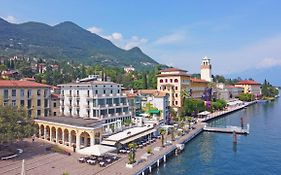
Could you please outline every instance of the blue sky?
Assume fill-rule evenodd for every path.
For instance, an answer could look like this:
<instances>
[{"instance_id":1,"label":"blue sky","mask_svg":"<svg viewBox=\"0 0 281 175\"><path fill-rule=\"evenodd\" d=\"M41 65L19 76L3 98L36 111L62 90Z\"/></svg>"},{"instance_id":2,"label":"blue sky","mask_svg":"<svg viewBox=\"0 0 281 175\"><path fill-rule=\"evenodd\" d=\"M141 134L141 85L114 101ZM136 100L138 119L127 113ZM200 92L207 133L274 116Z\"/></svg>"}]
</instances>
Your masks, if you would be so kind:
<instances>
[{"instance_id":1,"label":"blue sky","mask_svg":"<svg viewBox=\"0 0 281 175\"><path fill-rule=\"evenodd\" d=\"M207 56L211 58L215 74L222 74L233 73L255 68L259 69L268 68L281 64L281 9L281 1L275 0L236 0L232 1L226 0L198 0L188 1L178 0L170 1L152 0L131 1L127 0L113 1L104 0L98 1L51 0L47 1L39 0L0 0L0 16L14 23L20 23L28 21L35 21L47 23L53 25L57 24L63 21L73 21L82 27L100 35L110 40L119 47L127 49L138 45L144 52L159 62L165 64L185 69L192 73L198 72L202 57Z\"/></svg>"}]
</instances>

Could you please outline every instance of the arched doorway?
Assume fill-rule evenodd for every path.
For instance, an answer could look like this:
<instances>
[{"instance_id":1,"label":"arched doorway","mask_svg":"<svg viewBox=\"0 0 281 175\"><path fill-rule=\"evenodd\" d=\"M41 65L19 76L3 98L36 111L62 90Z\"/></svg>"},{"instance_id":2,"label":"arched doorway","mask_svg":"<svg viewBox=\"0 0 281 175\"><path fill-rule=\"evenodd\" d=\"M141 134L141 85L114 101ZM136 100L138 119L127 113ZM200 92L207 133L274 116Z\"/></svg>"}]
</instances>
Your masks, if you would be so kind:
<instances>
[{"instance_id":1,"label":"arched doorway","mask_svg":"<svg viewBox=\"0 0 281 175\"><path fill-rule=\"evenodd\" d=\"M72 137L69 138L70 142L70 146L73 146L71 145L76 144L76 133L73 129L70 133L70 136Z\"/></svg>"},{"instance_id":2,"label":"arched doorway","mask_svg":"<svg viewBox=\"0 0 281 175\"><path fill-rule=\"evenodd\" d=\"M69 137L69 133L68 129L64 129L63 133L64 131L64 141L65 145L70 146Z\"/></svg>"},{"instance_id":3,"label":"arched doorway","mask_svg":"<svg viewBox=\"0 0 281 175\"><path fill-rule=\"evenodd\" d=\"M90 143L91 139L89 133L84 131L84 133L83 131L80 135L80 143L81 147L86 147L90 146L91 141Z\"/></svg>"},{"instance_id":4,"label":"arched doorway","mask_svg":"<svg viewBox=\"0 0 281 175\"><path fill-rule=\"evenodd\" d=\"M43 138L50 141L50 135L51 131L50 133L50 127L48 126L46 126L46 138Z\"/></svg>"},{"instance_id":5,"label":"arched doorway","mask_svg":"<svg viewBox=\"0 0 281 175\"><path fill-rule=\"evenodd\" d=\"M58 131L57 137L58 135L57 142L58 143L62 144L63 142L62 133L62 129L60 128L58 128L57 133Z\"/></svg>"},{"instance_id":6,"label":"arched doorway","mask_svg":"<svg viewBox=\"0 0 281 175\"><path fill-rule=\"evenodd\" d=\"M57 138L56 137L56 128L54 127L51 128L51 134L52 138L51 142L52 141L56 142Z\"/></svg>"}]
</instances>

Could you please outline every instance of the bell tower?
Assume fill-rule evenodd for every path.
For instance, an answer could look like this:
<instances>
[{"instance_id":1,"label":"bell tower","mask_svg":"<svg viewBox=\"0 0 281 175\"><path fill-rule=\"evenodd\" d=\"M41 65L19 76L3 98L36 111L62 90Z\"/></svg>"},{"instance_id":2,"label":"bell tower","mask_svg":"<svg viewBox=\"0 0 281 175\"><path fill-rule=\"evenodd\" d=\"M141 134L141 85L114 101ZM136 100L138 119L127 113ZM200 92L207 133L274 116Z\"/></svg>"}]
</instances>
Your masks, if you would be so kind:
<instances>
[{"instance_id":1,"label":"bell tower","mask_svg":"<svg viewBox=\"0 0 281 175\"><path fill-rule=\"evenodd\" d=\"M209 82L212 82L212 75L211 71L212 67L210 61L210 57L209 59L206 55L202 60L201 67L201 79L205 80Z\"/></svg>"}]
</instances>

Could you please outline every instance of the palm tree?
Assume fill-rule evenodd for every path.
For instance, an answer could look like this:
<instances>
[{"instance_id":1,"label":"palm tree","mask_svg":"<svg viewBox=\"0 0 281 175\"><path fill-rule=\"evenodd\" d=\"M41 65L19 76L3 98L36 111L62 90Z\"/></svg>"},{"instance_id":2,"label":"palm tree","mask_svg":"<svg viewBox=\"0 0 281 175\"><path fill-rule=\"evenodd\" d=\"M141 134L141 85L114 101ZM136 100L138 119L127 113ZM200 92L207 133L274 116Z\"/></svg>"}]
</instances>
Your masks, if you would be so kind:
<instances>
[{"instance_id":1,"label":"palm tree","mask_svg":"<svg viewBox=\"0 0 281 175\"><path fill-rule=\"evenodd\" d=\"M163 128L160 128L160 132L159 130L161 137L162 148L163 146L164 148L164 136L166 132L167 131Z\"/></svg>"},{"instance_id":2,"label":"palm tree","mask_svg":"<svg viewBox=\"0 0 281 175\"><path fill-rule=\"evenodd\" d=\"M133 142L128 145L129 149L130 147L130 152L128 156L130 157L128 157L129 161L129 164L132 164L136 162L135 157L135 155L137 144Z\"/></svg>"}]
</instances>

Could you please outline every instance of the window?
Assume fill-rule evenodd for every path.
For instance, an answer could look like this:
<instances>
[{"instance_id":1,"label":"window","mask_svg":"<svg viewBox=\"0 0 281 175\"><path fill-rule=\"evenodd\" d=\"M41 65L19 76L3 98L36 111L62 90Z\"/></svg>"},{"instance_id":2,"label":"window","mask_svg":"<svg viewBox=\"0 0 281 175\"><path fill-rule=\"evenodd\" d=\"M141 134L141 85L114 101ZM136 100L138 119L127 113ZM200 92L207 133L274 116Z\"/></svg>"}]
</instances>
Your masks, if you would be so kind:
<instances>
[{"instance_id":1,"label":"window","mask_svg":"<svg viewBox=\"0 0 281 175\"><path fill-rule=\"evenodd\" d=\"M178 101L175 101L175 105L178 105Z\"/></svg>"},{"instance_id":2,"label":"window","mask_svg":"<svg viewBox=\"0 0 281 175\"><path fill-rule=\"evenodd\" d=\"M44 92L44 97L48 97L48 89L45 89Z\"/></svg>"},{"instance_id":3,"label":"window","mask_svg":"<svg viewBox=\"0 0 281 175\"><path fill-rule=\"evenodd\" d=\"M98 94L98 90L95 90L95 94Z\"/></svg>"},{"instance_id":4,"label":"window","mask_svg":"<svg viewBox=\"0 0 281 175\"><path fill-rule=\"evenodd\" d=\"M163 83L163 79L160 79L160 83Z\"/></svg>"},{"instance_id":5,"label":"window","mask_svg":"<svg viewBox=\"0 0 281 175\"><path fill-rule=\"evenodd\" d=\"M64 90L61 90L61 93L63 97L64 95Z\"/></svg>"},{"instance_id":6,"label":"window","mask_svg":"<svg viewBox=\"0 0 281 175\"><path fill-rule=\"evenodd\" d=\"M37 91L37 96L40 96L41 94L41 90L39 88Z\"/></svg>"},{"instance_id":7,"label":"window","mask_svg":"<svg viewBox=\"0 0 281 175\"><path fill-rule=\"evenodd\" d=\"M21 106L24 106L24 100L21 100L20 103Z\"/></svg>"},{"instance_id":8,"label":"window","mask_svg":"<svg viewBox=\"0 0 281 175\"><path fill-rule=\"evenodd\" d=\"M23 97L24 97L24 89L20 89L20 96Z\"/></svg>"},{"instance_id":9,"label":"window","mask_svg":"<svg viewBox=\"0 0 281 175\"><path fill-rule=\"evenodd\" d=\"M46 108L50 106L48 105L49 103L48 99L44 99L44 107Z\"/></svg>"},{"instance_id":10,"label":"window","mask_svg":"<svg viewBox=\"0 0 281 175\"><path fill-rule=\"evenodd\" d=\"M41 110L37 110L37 116L41 116Z\"/></svg>"},{"instance_id":11,"label":"window","mask_svg":"<svg viewBox=\"0 0 281 175\"><path fill-rule=\"evenodd\" d=\"M70 89L69 91L70 97L72 95L72 91Z\"/></svg>"},{"instance_id":12,"label":"window","mask_svg":"<svg viewBox=\"0 0 281 175\"><path fill-rule=\"evenodd\" d=\"M80 112L78 108L77 111L76 110L78 117Z\"/></svg>"},{"instance_id":13,"label":"window","mask_svg":"<svg viewBox=\"0 0 281 175\"><path fill-rule=\"evenodd\" d=\"M104 90L103 93L106 94L106 90Z\"/></svg>"},{"instance_id":14,"label":"window","mask_svg":"<svg viewBox=\"0 0 281 175\"><path fill-rule=\"evenodd\" d=\"M16 100L12 100L12 106L16 106Z\"/></svg>"},{"instance_id":15,"label":"window","mask_svg":"<svg viewBox=\"0 0 281 175\"><path fill-rule=\"evenodd\" d=\"M70 116L72 116L72 109L69 109Z\"/></svg>"},{"instance_id":16,"label":"window","mask_svg":"<svg viewBox=\"0 0 281 175\"><path fill-rule=\"evenodd\" d=\"M113 94L113 90L111 90L111 94Z\"/></svg>"},{"instance_id":17,"label":"window","mask_svg":"<svg viewBox=\"0 0 281 175\"><path fill-rule=\"evenodd\" d=\"M172 81L174 80L170 79L170 83L174 82Z\"/></svg>"},{"instance_id":18,"label":"window","mask_svg":"<svg viewBox=\"0 0 281 175\"><path fill-rule=\"evenodd\" d=\"M39 98L37 101L37 106L40 107L41 105L41 100Z\"/></svg>"},{"instance_id":19,"label":"window","mask_svg":"<svg viewBox=\"0 0 281 175\"><path fill-rule=\"evenodd\" d=\"M56 112L53 112L53 115L56 116Z\"/></svg>"},{"instance_id":20,"label":"window","mask_svg":"<svg viewBox=\"0 0 281 175\"><path fill-rule=\"evenodd\" d=\"M28 100L28 109L30 109L32 105L32 104L31 100Z\"/></svg>"},{"instance_id":21,"label":"window","mask_svg":"<svg viewBox=\"0 0 281 175\"><path fill-rule=\"evenodd\" d=\"M57 107L57 103L55 101L53 104L54 109L55 108Z\"/></svg>"},{"instance_id":22,"label":"window","mask_svg":"<svg viewBox=\"0 0 281 175\"><path fill-rule=\"evenodd\" d=\"M90 112L91 111L87 110L87 116L90 117Z\"/></svg>"},{"instance_id":23,"label":"window","mask_svg":"<svg viewBox=\"0 0 281 175\"><path fill-rule=\"evenodd\" d=\"M9 98L8 95L8 89L4 89L4 99L8 99Z\"/></svg>"},{"instance_id":24,"label":"window","mask_svg":"<svg viewBox=\"0 0 281 175\"><path fill-rule=\"evenodd\" d=\"M44 112L44 116L47 117L48 115L48 109L45 109Z\"/></svg>"},{"instance_id":25,"label":"window","mask_svg":"<svg viewBox=\"0 0 281 175\"><path fill-rule=\"evenodd\" d=\"M12 89L12 97L16 97L16 89Z\"/></svg>"},{"instance_id":26,"label":"window","mask_svg":"<svg viewBox=\"0 0 281 175\"><path fill-rule=\"evenodd\" d=\"M89 98L90 94L90 91L88 89L87 91L87 95Z\"/></svg>"},{"instance_id":27,"label":"window","mask_svg":"<svg viewBox=\"0 0 281 175\"><path fill-rule=\"evenodd\" d=\"M169 80L165 79L165 83L169 82L167 81Z\"/></svg>"},{"instance_id":28,"label":"window","mask_svg":"<svg viewBox=\"0 0 281 175\"><path fill-rule=\"evenodd\" d=\"M77 96L79 96L79 90L77 90Z\"/></svg>"},{"instance_id":29,"label":"window","mask_svg":"<svg viewBox=\"0 0 281 175\"><path fill-rule=\"evenodd\" d=\"M81 101L77 100L76 102L77 106L79 106L79 102Z\"/></svg>"},{"instance_id":30,"label":"window","mask_svg":"<svg viewBox=\"0 0 281 175\"><path fill-rule=\"evenodd\" d=\"M178 95L179 94L175 93L175 97L178 97Z\"/></svg>"},{"instance_id":31,"label":"window","mask_svg":"<svg viewBox=\"0 0 281 175\"><path fill-rule=\"evenodd\" d=\"M120 91L119 88L117 92L119 95Z\"/></svg>"},{"instance_id":32,"label":"window","mask_svg":"<svg viewBox=\"0 0 281 175\"><path fill-rule=\"evenodd\" d=\"M179 87L175 86L175 90L178 90L178 88Z\"/></svg>"},{"instance_id":33,"label":"window","mask_svg":"<svg viewBox=\"0 0 281 175\"><path fill-rule=\"evenodd\" d=\"M69 100L70 106L72 106L72 100Z\"/></svg>"},{"instance_id":34,"label":"window","mask_svg":"<svg viewBox=\"0 0 281 175\"><path fill-rule=\"evenodd\" d=\"M178 79L175 79L174 82L177 83L178 83Z\"/></svg>"},{"instance_id":35,"label":"window","mask_svg":"<svg viewBox=\"0 0 281 175\"><path fill-rule=\"evenodd\" d=\"M31 98L32 93L31 89L28 89L27 93L27 97L30 98Z\"/></svg>"}]
</instances>

